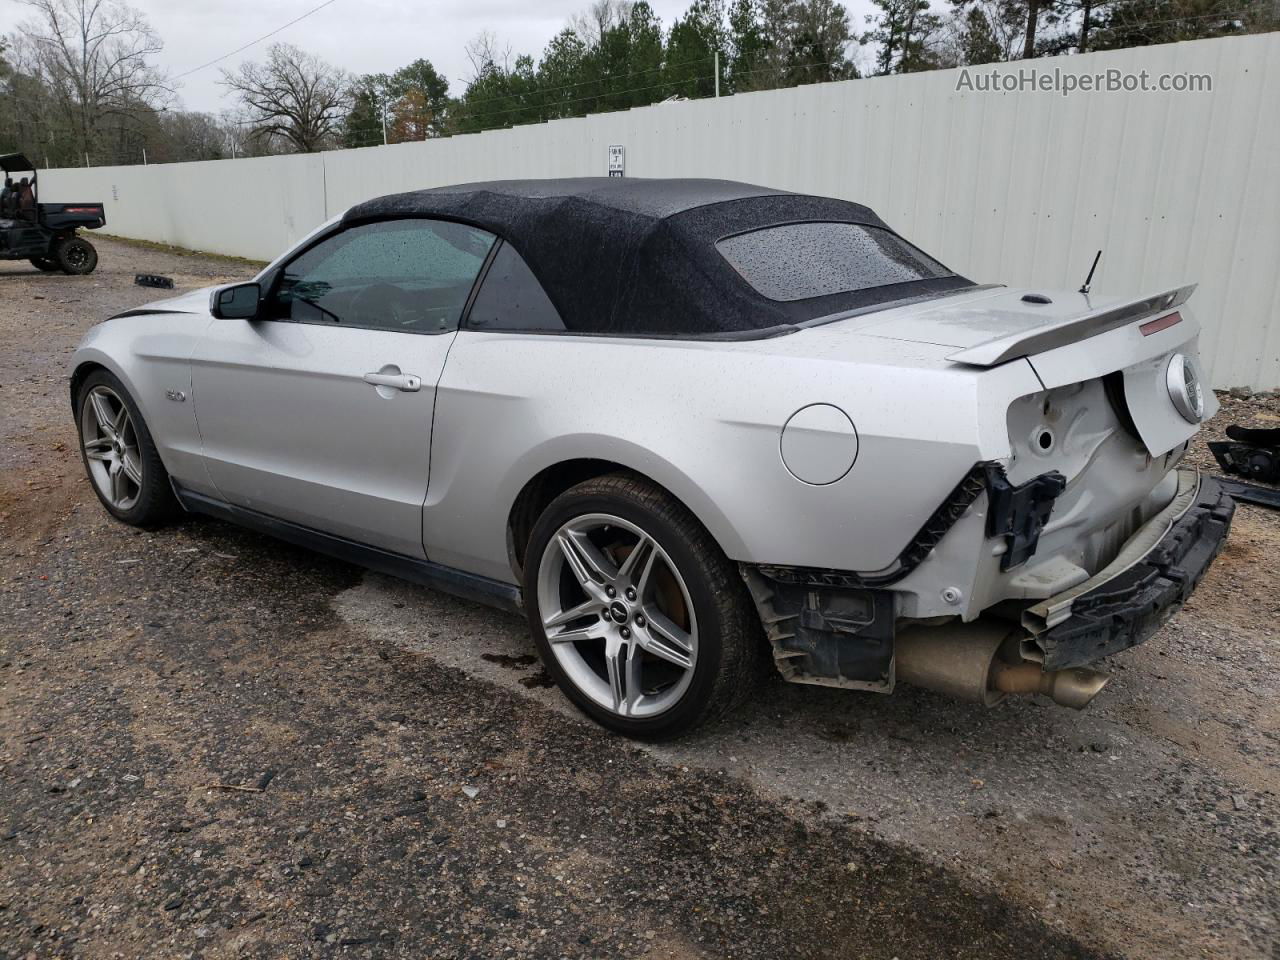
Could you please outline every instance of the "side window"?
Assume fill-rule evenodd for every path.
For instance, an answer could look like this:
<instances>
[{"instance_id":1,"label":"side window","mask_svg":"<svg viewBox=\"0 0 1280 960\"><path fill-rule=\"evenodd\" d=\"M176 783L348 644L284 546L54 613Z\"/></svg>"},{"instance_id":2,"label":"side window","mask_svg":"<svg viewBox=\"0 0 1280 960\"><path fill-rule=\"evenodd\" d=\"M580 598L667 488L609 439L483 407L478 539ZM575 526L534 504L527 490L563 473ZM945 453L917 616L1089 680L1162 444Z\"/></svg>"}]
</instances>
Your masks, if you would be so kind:
<instances>
[{"instance_id":1,"label":"side window","mask_svg":"<svg viewBox=\"0 0 1280 960\"><path fill-rule=\"evenodd\" d=\"M286 265L269 305L269 317L307 323L328 323L404 332L435 333L456 329L475 279L496 238L485 231L453 222L421 219L407 219L371 223L344 230L311 248Z\"/></svg>"},{"instance_id":2,"label":"side window","mask_svg":"<svg viewBox=\"0 0 1280 960\"><path fill-rule=\"evenodd\" d=\"M539 331L546 330L563 332L566 328L555 307L524 260L510 244L503 243L495 255L471 309L467 325L469 329L484 330Z\"/></svg>"}]
</instances>

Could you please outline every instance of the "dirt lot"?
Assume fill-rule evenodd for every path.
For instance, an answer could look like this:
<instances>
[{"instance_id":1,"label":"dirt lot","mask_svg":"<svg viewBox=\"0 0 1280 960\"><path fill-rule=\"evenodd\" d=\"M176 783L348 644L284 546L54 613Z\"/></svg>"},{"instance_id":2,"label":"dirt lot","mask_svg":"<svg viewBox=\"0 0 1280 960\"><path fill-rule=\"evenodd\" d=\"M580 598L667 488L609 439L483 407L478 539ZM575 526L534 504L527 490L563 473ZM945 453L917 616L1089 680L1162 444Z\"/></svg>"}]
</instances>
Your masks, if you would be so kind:
<instances>
[{"instance_id":1,"label":"dirt lot","mask_svg":"<svg viewBox=\"0 0 1280 960\"><path fill-rule=\"evenodd\" d=\"M580 721L543 682L519 621L204 520L143 534L109 521L82 477L64 382L66 357L89 324L155 296L131 283L135 271L172 274L182 290L250 273L243 264L153 252L103 240L101 269L89 278L54 277L0 262L0 957L902 957L1280 957L1280 731L1276 514L1242 506L1228 547L1189 608L1148 644L1113 659L1114 682L1083 715L1024 700L987 712L907 689L887 699L773 684L728 723L677 744L642 750ZM1280 402L1228 399L1218 422L1280 423Z\"/></svg>"}]
</instances>

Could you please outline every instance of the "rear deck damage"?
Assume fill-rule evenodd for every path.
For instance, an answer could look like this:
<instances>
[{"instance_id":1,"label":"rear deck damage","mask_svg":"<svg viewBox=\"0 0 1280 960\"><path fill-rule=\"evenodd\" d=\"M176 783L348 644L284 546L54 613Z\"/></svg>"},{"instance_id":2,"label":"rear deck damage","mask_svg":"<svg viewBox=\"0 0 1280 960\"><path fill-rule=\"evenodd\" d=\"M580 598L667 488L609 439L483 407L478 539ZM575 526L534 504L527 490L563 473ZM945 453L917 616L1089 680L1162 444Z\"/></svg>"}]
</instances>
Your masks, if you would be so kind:
<instances>
[{"instance_id":1,"label":"rear deck damage","mask_svg":"<svg viewBox=\"0 0 1280 960\"><path fill-rule=\"evenodd\" d=\"M849 572L745 564L741 569L763 622L779 670L788 681L890 693L898 680L990 705L1010 694L1040 693L1067 707L1084 708L1105 685L1107 676L1086 666L1146 640L1181 607L1226 542L1235 504L1215 480L1181 469L1176 492L1169 504L1135 530L1109 563L1084 583L1016 611L1003 604L970 623L903 620L897 617L897 598L890 586ZM1016 566L1035 554L1036 541L1064 484L1060 475L1048 473L1013 488L996 464L984 467L988 538L1005 538L1005 548L1000 551L1002 568Z\"/></svg>"},{"instance_id":2,"label":"rear deck damage","mask_svg":"<svg viewBox=\"0 0 1280 960\"><path fill-rule=\"evenodd\" d=\"M1023 651L1026 658L1038 660L1047 671L1089 664L1146 640L1185 603L1226 542L1236 504L1216 480L1188 471L1178 471L1179 489L1170 505L1136 532L1112 563L1082 585L1029 607L1021 621L1030 638Z\"/></svg>"}]
</instances>

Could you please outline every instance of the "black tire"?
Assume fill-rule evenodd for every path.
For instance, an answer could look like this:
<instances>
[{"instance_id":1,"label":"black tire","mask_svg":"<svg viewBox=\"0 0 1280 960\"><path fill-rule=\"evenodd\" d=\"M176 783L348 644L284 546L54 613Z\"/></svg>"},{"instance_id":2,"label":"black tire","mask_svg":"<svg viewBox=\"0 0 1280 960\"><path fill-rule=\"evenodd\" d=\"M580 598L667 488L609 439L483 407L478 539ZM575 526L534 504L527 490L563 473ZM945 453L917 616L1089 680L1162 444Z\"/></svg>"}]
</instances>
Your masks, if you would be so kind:
<instances>
[{"instance_id":1,"label":"black tire","mask_svg":"<svg viewBox=\"0 0 1280 960\"><path fill-rule=\"evenodd\" d=\"M78 235L57 240L52 251L53 258L60 270L69 275L88 275L97 267L98 255L93 245Z\"/></svg>"},{"instance_id":2,"label":"black tire","mask_svg":"<svg viewBox=\"0 0 1280 960\"><path fill-rule=\"evenodd\" d=\"M576 485L551 502L534 525L526 554L524 594L530 627L545 668L564 694L582 711L607 728L635 739L653 740L672 738L721 717L747 697L759 676L759 662L764 650L763 631L738 569L689 510L656 485L635 475L617 473L594 478ZM623 717L600 705L575 684L552 651L539 607L538 584L542 562L557 532L567 523L594 514L608 514L641 527L665 552L687 587L697 625L697 652L688 686L675 703L652 717Z\"/></svg>"},{"instance_id":3,"label":"black tire","mask_svg":"<svg viewBox=\"0 0 1280 960\"><path fill-rule=\"evenodd\" d=\"M30 258L31 265L44 272L53 272L61 269L60 265L48 258L42 257Z\"/></svg>"},{"instance_id":4,"label":"black tire","mask_svg":"<svg viewBox=\"0 0 1280 960\"><path fill-rule=\"evenodd\" d=\"M74 410L83 463L91 486L103 505L112 516L129 525L146 528L161 526L179 518L184 512L174 495L167 472L162 462L148 428L135 402L119 379L108 371L99 369L86 376L77 392ZM84 434L85 406L90 394L96 387L105 387L127 406L132 426L142 478L135 501L127 509L121 509L111 502L94 479L86 449L86 438Z\"/></svg>"}]
</instances>

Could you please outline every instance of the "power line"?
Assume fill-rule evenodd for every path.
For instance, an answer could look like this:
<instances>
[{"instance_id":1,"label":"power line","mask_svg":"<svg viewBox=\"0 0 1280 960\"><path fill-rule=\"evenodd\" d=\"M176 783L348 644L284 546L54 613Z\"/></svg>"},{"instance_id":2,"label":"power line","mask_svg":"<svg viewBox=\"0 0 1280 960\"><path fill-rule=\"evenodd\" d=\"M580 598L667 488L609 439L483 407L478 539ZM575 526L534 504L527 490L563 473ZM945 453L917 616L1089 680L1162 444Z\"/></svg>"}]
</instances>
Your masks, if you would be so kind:
<instances>
[{"instance_id":1,"label":"power line","mask_svg":"<svg viewBox=\"0 0 1280 960\"><path fill-rule=\"evenodd\" d=\"M591 101L604 101L662 89L675 90L690 86L690 100L707 98L697 94L697 84L714 79L711 74L700 74L654 84L620 90L603 89L584 96L538 102L550 94L590 85L621 81L661 71L705 63L714 58L697 58L679 63L663 64L652 68L540 89L534 89L469 101L453 101L450 105L455 117L477 124L482 129L495 129L487 124L493 119L515 113L539 114L539 118L528 122L545 122L590 114L590 108L582 112L566 108ZM1252 10L1227 11L1154 19L1125 21L1111 24L1094 23L1100 34L1108 29L1132 29L1136 27L1214 19L1231 19L1247 16ZM735 72L737 76L751 76L781 69L798 71L836 65L843 61L820 61L802 64L769 66ZM185 76L225 59L277 33L332 4L337 0L327 1L244 47L181 75ZM90 152L92 158L99 161L131 162L133 149L124 147ZM216 125L227 127L244 127L257 125L263 121L233 119L223 116L213 118ZM63 125L47 117L25 117L23 124L61 130ZM381 135L374 135L367 141L347 144L337 149L352 149L381 144ZM1031 60L998 61L989 65L1041 63L1058 58L1048 57ZM475 111L476 106L500 102L514 105L502 109ZM631 108L600 103L600 108L614 110ZM636 107L655 105L657 100L632 105ZM48 148L52 146L52 139L41 147ZM519 102L526 98L535 102Z\"/></svg>"},{"instance_id":2,"label":"power line","mask_svg":"<svg viewBox=\"0 0 1280 960\"><path fill-rule=\"evenodd\" d=\"M281 32L291 26L329 6L337 0L325 0L325 1L285 24L254 40L232 51L206 63L178 75L172 79L178 80L205 69L231 57Z\"/></svg>"},{"instance_id":3,"label":"power line","mask_svg":"<svg viewBox=\"0 0 1280 960\"><path fill-rule=\"evenodd\" d=\"M676 69L682 67L712 62L715 57L704 57L670 64L664 63L652 68L606 77L602 77L549 88L535 88L532 92L539 95L561 91L611 80L622 80L664 70ZM468 105L475 105L508 99L521 94L511 94L467 101ZM463 102L461 97L458 102Z\"/></svg>"},{"instance_id":4,"label":"power line","mask_svg":"<svg viewBox=\"0 0 1280 960\"><path fill-rule=\"evenodd\" d=\"M1127 28L1131 27L1146 26L1193 21L1218 19L1223 20L1243 20L1253 10L1227 11L1197 15L1181 16L1163 19L1139 20L1126 20L1121 10L1115 9L1108 11L1104 9L1098 13L1099 20L1092 22L1094 26L1104 31L1112 28L1113 23ZM1121 49L1137 49L1133 45ZM1111 19L1103 19L1104 15Z\"/></svg>"},{"instance_id":5,"label":"power line","mask_svg":"<svg viewBox=\"0 0 1280 960\"><path fill-rule=\"evenodd\" d=\"M605 90L590 95L568 100L558 100L543 104L524 104L500 110L492 110L477 114L468 110L474 103L502 101L509 101L518 98L520 93L468 103L457 102L456 113L460 118L484 123L487 119L521 111L546 110L553 113L572 104L607 98L619 97L661 89L691 85L715 79L713 73L686 77L676 81L666 81L656 84L619 90ZM383 144L380 133L360 142L350 144L338 149L355 149ZM620 75L616 79L624 79L653 72L653 70L646 70ZM829 62L796 65L795 70L815 66L829 66ZM566 119L575 114L548 117L534 122L547 122L558 119ZM685 61L674 66L684 66L703 61ZM551 90L562 89L583 84L569 84ZM530 95L537 96L544 91L533 90ZM660 101L654 101L638 106L651 106ZM595 83L600 81L588 81L585 83ZM402 142L423 142L411 140ZM757 70L746 73L762 72Z\"/></svg>"},{"instance_id":6,"label":"power line","mask_svg":"<svg viewBox=\"0 0 1280 960\"><path fill-rule=\"evenodd\" d=\"M695 84L699 81L714 80L714 74L687 77L677 81L669 81L649 86L616 91L603 91L599 93L568 100L559 100L546 105L530 104L519 105L503 110L486 111L479 114L469 113L465 102L460 102L459 116L466 119L483 121L489 118L520 111L538 109L543 106L562 107L587 101L619 97L687 84ZM787 65L784 69L790 71L797 71L817 67L828 67L837 65L843 61L818 61L804 64ZM741 71L739 75L746 76L773 71L780 68L770 66L748 71ZM509 97L495 98L504 100L519 97L517 93ZM640 104L639 106L646 106L654 104Z\"/></svg>"},{"instance_id":7,"label":"power line","mask_svg":"<svg viewBox=\"0 0 1280 960\"><path fill-rule=\"evenodd\" d=\"M464 116L476 116L471 112L475 107L488 103L506 102L523 97L541 98L555 93L580 87L626 80L656 72L713 62L714 57L702 57L674 63L666 63L647 69L560 85L553 87L534 87L527 91L476 99L458 98L449 106ZM654 89L658 87L714 79L714 74L708 74L667 81L650 87L638 88L615 92L607 90L574 99L554 99L536 106L551 108L559 107L600 97L617 96ZM530 104L502 111L487 111L482 116L496 115L521 109L533 109L535 105ZM251 124L259 121L227 121L232 123Z\"/></svg>"},{"instance_id":8,"label":"power line","mask_svg":"<svg viewBox=\"0 0 1280 960\"><path fill-rule=\"evenodd\" d=\"M649 86L618 91L604 91L600 93L568 100L560 100L545 106L562 107L587 101L626 96L630 94L647 92L670 87L672 82L665 82ZM464 106L459 112L461 117L466 119L483 121L489 118L520 111L541 109L544 105L524 104L501 110L486 111L479 114L469 113ZM679 83L695 82L699 80L712 80L714 75L708 75L704 77L689 77ZM613 109L625 109L620 106ZM636 105L643 106L652 104Z\"/></svg>"}]
</instances>

